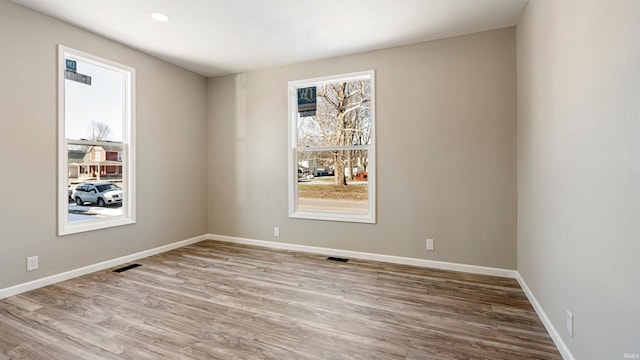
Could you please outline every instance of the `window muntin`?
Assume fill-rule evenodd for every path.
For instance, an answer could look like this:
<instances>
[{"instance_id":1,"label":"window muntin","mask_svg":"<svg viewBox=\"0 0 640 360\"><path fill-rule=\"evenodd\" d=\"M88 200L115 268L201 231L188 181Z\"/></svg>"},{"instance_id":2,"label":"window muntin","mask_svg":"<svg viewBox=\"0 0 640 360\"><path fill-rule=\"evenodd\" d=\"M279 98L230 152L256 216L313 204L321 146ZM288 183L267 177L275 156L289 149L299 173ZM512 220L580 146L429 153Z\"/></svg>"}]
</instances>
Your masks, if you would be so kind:
<instances>
[{"instance_id":1,"label":"window muntin","mask_svg":"<svg viewBox=\"0 0 640 360\"><path fill-rule=\"evenodd\" d=\"M289 125L291 141L289 183L289 217L298 218L375 223L375 145L374 128L375 118L374 75L373 71L362 72L289 82ZM301 101L299 97L316 92L315 106L308 107L306 98Z\"/></svg>"},{"instance_id":2,"label":"window muntin","mask_svg":"<svg viewBox=\"0 0 640 360\"><path fill-rule=\"evenodd\" d=\"M134 138L135 120L134 93L135 69L63 46L59 46L58 52L59 102L58 127L58 182L59 186L58 207L58 234L62 235L128 224L135 223L135 149ZM123 194L95 191L104 185L109 184L120 188Z\"/></svg>"}]
</instances>

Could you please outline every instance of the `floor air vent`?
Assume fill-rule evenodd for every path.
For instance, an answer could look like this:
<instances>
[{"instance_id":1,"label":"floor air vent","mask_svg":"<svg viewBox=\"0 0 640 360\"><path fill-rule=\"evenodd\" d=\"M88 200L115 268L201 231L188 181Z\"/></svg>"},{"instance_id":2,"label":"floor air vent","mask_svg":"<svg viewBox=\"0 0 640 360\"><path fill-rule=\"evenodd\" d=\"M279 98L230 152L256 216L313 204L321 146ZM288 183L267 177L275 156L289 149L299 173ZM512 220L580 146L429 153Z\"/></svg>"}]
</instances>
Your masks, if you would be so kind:
<instances>
[{"instance_id":1,"label":"floor air vent","mask_svg":"<svg viewBox=\"0 0 640 360\"><path fill-rule=\"evenodd\" d=\"M335 261L340 262L347 262L350 260L346 258L332 257L328 257L327 260Z\"/></svg>"},{"instance_id":2,"label":"floor air vent","mask_svg":"<svg viewBox=\"0 0 640 360\"><path fill-rule=\"evenodd\" d=\"M115 272L120 273L128 270L142 266L143 265L137 264L134 264L126 266L113 270L113 272Z\"/></svg>"}]
</instances>

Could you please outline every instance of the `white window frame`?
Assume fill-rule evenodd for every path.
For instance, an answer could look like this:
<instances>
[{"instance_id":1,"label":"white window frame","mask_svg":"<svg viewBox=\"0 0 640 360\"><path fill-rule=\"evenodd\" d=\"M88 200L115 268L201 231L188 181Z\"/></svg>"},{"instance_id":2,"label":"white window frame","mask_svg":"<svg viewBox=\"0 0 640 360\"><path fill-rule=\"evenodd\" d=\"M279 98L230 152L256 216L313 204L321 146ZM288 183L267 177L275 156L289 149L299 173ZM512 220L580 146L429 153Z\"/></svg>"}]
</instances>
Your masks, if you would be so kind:
<instances>
[{"instance_id":1,"label":"white window frame","mask_svg":"<svg viewBox=\"0 0 640 360\"><path fill-rule=\"evenodd\" d=\"M375 150L376 146L375 127L375 70L348 73L293 81L288 82L288 118L288 134L289 140L288 167L289 218L364 223L376 223L376 157ZM357 149L366 149L368 156L368 212L364 214L323 211L317 211L298 209L298 172L297 155L298 151L297 140L297 118L298 114L297 89L341 81L351 81L365 78L370 81L371 99L371 143L367 145L340 147L333 146L327 147L304 147L305 151L320 151L330 149L346 150Z\"/></svg>"},{"instance_id":2,"label":"white window frame","mask_svg":"<svg viewBox=\"0 0 640 360\"><path fill-rule=\"evenodd\" d=\"M121 64L62 45L58 45L58 169L58 232L59 236L131 224L136 223L135 168L135 76L135 69ZM123 116L122 151L123 163L122 186L123 194L122 215L74 222L68 222L68 183L69 179L68 166L68 149L69 143L76 144L105 146L114 146L113 142L74 140L70 141L66 139L65 122L65 61L68 57L118 72L124 76L123 103L124 101Z\"/></svg>"}]
</instances>

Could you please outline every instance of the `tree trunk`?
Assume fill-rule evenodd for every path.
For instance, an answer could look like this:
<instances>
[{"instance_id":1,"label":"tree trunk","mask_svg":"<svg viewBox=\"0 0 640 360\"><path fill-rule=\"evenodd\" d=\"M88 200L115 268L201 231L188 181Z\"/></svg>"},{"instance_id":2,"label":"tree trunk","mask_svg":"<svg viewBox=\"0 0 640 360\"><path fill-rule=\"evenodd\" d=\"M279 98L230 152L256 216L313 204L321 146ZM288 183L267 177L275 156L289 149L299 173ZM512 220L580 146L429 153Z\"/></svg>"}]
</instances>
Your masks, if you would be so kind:
<instances>
[{"instance_id":1,"label":"tree trunk","mask_svg":"<svg viewBox=\"0 0 640 360\"><path fill-rule=\"evenodd\" d=\"M346 162L347 167L349 170L347 174L347 178L349 181L353 181L354 180L353 175L353 152L351 151L347 151L347 157Z\"/></svg>"},{"instance_id":2,"label":"tree trunk","mask_svg":"<svg viewBox=\"0 0 640 360\"><path fill-rule=\"evenodd\" d=\"M334 185L347 185L344 170L345 166L344 157L344 150L336 151L336 155L334 157L335 161L334 162Z\"/></svg>"}]
</instances>

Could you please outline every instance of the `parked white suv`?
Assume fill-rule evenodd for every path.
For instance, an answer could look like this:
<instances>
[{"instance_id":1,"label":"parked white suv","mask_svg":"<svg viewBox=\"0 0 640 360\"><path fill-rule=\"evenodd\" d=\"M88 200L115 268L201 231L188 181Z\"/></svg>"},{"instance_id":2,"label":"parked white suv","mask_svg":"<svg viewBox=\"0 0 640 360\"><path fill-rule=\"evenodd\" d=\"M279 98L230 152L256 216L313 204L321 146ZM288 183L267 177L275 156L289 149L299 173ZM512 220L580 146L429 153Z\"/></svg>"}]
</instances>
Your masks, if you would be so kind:
<instances>
[{"instance_id":1,"label":"parked white suv","mask_svg":"<svg viewBox=\"0 0 640 360\"><path fill-rule=\"evenodd\" d=\"M74 199L77 205L83 205L86 203L94 203L101 207L109 205L118 204L122 204L122 189L114 184L107 182L98 182L94 183L87 183L76 186L74 193L72 195L72 199Z\"/></svg>"}]
</instances>

